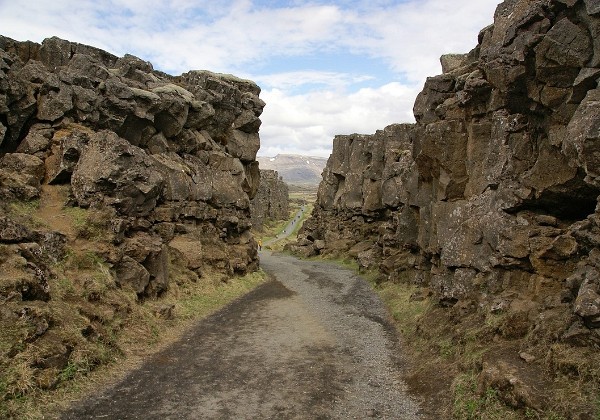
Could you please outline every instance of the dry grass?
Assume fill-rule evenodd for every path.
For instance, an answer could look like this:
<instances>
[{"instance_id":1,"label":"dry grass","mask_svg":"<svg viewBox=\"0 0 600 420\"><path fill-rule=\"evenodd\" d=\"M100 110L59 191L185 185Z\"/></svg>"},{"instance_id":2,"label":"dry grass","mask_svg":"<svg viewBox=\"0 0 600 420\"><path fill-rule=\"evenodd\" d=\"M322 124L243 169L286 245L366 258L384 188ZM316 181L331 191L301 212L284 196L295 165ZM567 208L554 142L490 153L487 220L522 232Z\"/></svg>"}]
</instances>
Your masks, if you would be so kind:
<instances>
[{"instance_id":1,"label":"dry grass","mask_svg":"<svg viewBox=\"0 0 600 420\"><path fill-rule=\"evenodd\" d=\"M201 279L174 258L169 263L169 290L156 300L141 301L132 289L118 287L104 256L112 243L111 212L100 209L92 210L63 206L68 196L68 188L46 186L41 200L28 203L14 203L9 205L11 217L28 226L38 225L65 233L74 245L59 262L47 264L52 274L48 279L51 299L47 301L24 301L14 298L4 299L2 285L8 268L12 269L10 278L18 278L26 272L27 266L16 252L16 246L0 246L0 270L5 270L0 279L0 367L0 418L31 419L52 418L69 403L121 377L151 354L174 341L191 325L262 283L267 277L261 272L224 280L222 274L204 270Z\"/></svg>"},{"instance_id":2,"label":"dry grass","mask_svg":"<svg viewBox=\"0 0 600 420\"><path fill-rule=\"evenodd\" d=\"M89 303L89 292L85 292L80 286L65 279L61 281L61 291L49 310L54 318L61 320L61 337L56 342L70 342L76 345L65 367L59 370L43 372L56 385L46 390L40 388L40 372L32 367L43 352L42 348L29 345L14 358L0 385L0 389L5 396L0 406L0 417L5 418L41 419L46 418L49 409L56 413L72 401L97 391L98 386L107 385L143 362L144 358L173 342L191 325L251 290L266 280L263 272L257 272L225 282L218 280L219 276L210 276L196 283L175 284L160 300L138 303L135 293L115 288L112 281L102 282L101 277L97 277L97 287L102 289L101 298L95 297L95 306ZM81 338L81 331L90 325L88 317L94 318L99 338L89 341ZM160 315L160 308L172 307L172 318L165 318ZM117 315L113 309L114 306L123 308L123 314ZM87 316L79 315L83 311Z\"/></svg>"}]
</instances>

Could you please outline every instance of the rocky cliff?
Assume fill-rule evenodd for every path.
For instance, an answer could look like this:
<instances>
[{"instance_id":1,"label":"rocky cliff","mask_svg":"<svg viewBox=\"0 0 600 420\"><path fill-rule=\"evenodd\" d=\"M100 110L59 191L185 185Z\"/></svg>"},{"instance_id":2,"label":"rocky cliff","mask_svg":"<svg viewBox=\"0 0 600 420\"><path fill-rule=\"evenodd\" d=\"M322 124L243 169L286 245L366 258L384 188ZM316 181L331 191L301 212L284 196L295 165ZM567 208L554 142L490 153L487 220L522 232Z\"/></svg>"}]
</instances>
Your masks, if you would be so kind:
<instances>
[{"instance_id":1,"label":"rocky cliff","mask_svg":"<svg viewBox=\"0 0 600 420\"><path fill-rule=\"evenodd\" d=\"M264 104L258 97L260 90L254 83L230 76L194 71L174 77L153 70L151 64L131 56L119 58L94 48L54 38L47 39L40 45L0 38L0 134L0 152L2 156L0 192L4 201L39 199L42 184L69 184L72 189L72 205L84 208L104 208L114 213L110 226L117 252L109 257L116 273L136 271L148 280L138 286L139 294L155 294L167 285L167 273L153 262L165 259L167 247L176 237L190 237L196 234L201 242L222 248L224 254L219 263L229 273L253 270L257 263L255 245L249 233L249 202L256 192L259 184L258 165L255 158L259 145L259 118ZM192 258L202 260L204 250Z\"/></svg>"},{"instance_id":2,"label":"rocky cliff","mask_svg":"<svg viewBox=\"0 0 600 420\"><path fill-rule=\"evenodd\" d=\"M415 125L392 125L372 135L337 136L319 188L318 201L311 218L305 223L294 250L306 254L351 253L363 268L378 268L389 281L407 281L421 286L445 311L440 315L458 330L488 322L497 314L502 314L500 325L491 333L498 345L514 349L506 355L521 354L542 372L569 376L598 385L600 378L597 367L600 342L600 214L599 197L600 91L600 5L592 0L507 0L498 6L493 24L480 32L478 46L467 54L443 56L443 75L428 78L414 105ZM507 401L517 407L549 407L552 394L531 391L536 387L506 367L501 357L489 357L479 368L480 385L502 389ZM465 334L454 334L453 341L465 340ZM590 407L596 397L586 393Z\"/></svg>"},{"instance_id":3,"label":"rocky cliff","mask_svg":"<svg viewBox=\"0 0 600 420\"><path fill-rule=\"evenodd\" d=\"M251 201L250 205L251 211L251 219L253 227L260 229L263 227L264 223L270 220L286 220L289 216L289 194L287 184L282 180L277 171L260 169L260 182L258 190L255 196Z\"/></svg>"},{"instance_id":4,"label":"rocky cliff","mask_svg":"<svg viewBox=\"0 0 600 420\"><path fill-rule=\"evenodd\" d=\"M19 396L31 387L29 376L6 370L11 361L22 361L23 371L33 372L31 381L41 387L52 387L78 353L89 367L101 362L88 349L114 346L113 338L132 309L129 302L116 299L118 291L131 291L139 301L163 295L175 283L196 282L210 271L223 277L250 272L258 267L257 246L250 233L250 201L259 187L259 169L255 158L259 145L260 116L265 103L259 98L260 88L251 81L200 70L172 76L153 70L151 64L132 56L117 57L95 48L51 37L40 44L0 38L0 289L2 342L0 358L0 392ZM74 334L66 339L66 331L73 327ZM65 308L55 306L64 300Z\"/></svg>"}]
</instances>

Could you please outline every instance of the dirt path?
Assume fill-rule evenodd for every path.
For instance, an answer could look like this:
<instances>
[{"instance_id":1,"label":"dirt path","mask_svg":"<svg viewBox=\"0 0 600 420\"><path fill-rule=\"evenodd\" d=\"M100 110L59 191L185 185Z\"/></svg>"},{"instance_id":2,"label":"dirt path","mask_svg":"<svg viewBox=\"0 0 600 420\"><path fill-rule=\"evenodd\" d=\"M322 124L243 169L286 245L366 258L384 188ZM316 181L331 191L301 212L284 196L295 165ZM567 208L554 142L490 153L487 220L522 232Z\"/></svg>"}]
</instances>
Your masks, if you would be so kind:
<instances>
[{"instance_id":1,"label":"dirt path","mask_svg":"<svg viewBox=\"0 0 600 420\"><path fill-rule=\"evenodd\" d=\"M267 246L290 236L298 224L302 219L302 217L308 206L303 205L285 227L282 232L272 239L264 243L264 246Z\"/></svg>"},{"instance_id":2,"label":"dirt path","mask_svg":"<svg viewBox=\"0 0 600 420\"><path fill-rule=\"evenodd\" d=\"M400 377L396 337L386 321L386 314L380 302L369 289L368 285L350 272L326 263L301 261L289 256L274 256L265 250L261 254L261 266L278 279L266 284L190 330L180 341L154 357L115 386L92 399L84 401L64 414L64 419L99 418L118 419L361 419L366 418L417 419L418 406L407 395Z\"/></svg>"}]
</instances>

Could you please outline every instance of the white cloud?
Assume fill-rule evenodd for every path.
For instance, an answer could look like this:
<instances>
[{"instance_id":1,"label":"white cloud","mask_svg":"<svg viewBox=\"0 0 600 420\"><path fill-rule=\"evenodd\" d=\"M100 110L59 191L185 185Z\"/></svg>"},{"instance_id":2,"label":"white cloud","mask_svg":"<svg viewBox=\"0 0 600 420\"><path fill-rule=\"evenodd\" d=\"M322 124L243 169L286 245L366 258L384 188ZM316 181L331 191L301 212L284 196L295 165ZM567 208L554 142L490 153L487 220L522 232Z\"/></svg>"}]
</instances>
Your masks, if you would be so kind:
<instances>
[{"instance_id":1,"label":"white cloud","mask_svg":"<svg viewBox=\"0 0 600 420\"><path fill-rule=\"evenodd\" d=\"M476 1L466 0L451 1L445 0L427 0L423 1L410 1L386 10L379 10L363 16L354 16L355 22L360 25L361 21L370 35L359 37L348 46L368 54L386 59L395 71L406 74L407 78L414 82L422 81L425 75L433 75L440 71L438 57L446 53L465 53L476 46L478 33L485 26L492 23L494 10L499 0L480 0Z\"/></svg>"},{"instance_id":2,"label":"white cloud","mask_svg":"<svg viewBox=\"0 0 600 420\"><path fill-rule=\"evenodd\" d=\"M281 153L294 153L315 156L329 156L332 139L336 134L371 133L392 123L402 121L406 122L412 120L412 103L417 90L393 82L376 89L366 88L350 94L331 90L317 91L304 94L290 95L277 89L263 91L262 96L267 103L262 119L260 155L271 156Z\"/></svg>"},{"instance_id":3,"label":"white cloud","mask_svg":"<svg viewBox=\"0 0 600 420\"><path fill-rule=\"evenodd\" d=\"M374 76L366 75L356 75L345 73L341 73L330 71L312 71L297 71L264 75L255 76L254 80L262 86L281 89L292 90L308 85L319 85L323 88L345 88L349 85L374 79Z\"/></svg>"},{"instance_id":4,"label":"white cloud","mask_svg":"<svg viewBox=\"0 0 600 420\"><path fill-rule=\"evenodd\" d=\"M268 7L264 4L282 4L278 1L240 0L218 2L206 0L58 0L39 2L27 0L0 0L0 30L2 34L21 40L41 41L44 37L55 36L96 46L119 55L130 53L152 62L156 68L173 73L202 69L230 73L256 80L263 88L262 98L267 102L261 130L262 146L261 154L268 155L275 151L297 151L306 154L327 155L334 135L340 133L371 132L390 123L412 121L412 104L426 77L440 72L439 55L451 52L467 52L476 45L478 31L492 21L494 8L500 0L322 0L285 2L286 6ZM347 52L388 66L388 72L395 73L395 79L381 81L381 86L358 90L367 79L372 87L377 72L354 74L342 68L316 69L305 68L286 72L269 69L270 63L293 58L297 61L304 55L325 56L333 52L339 54Z\"/></svg>"}]
</instances>

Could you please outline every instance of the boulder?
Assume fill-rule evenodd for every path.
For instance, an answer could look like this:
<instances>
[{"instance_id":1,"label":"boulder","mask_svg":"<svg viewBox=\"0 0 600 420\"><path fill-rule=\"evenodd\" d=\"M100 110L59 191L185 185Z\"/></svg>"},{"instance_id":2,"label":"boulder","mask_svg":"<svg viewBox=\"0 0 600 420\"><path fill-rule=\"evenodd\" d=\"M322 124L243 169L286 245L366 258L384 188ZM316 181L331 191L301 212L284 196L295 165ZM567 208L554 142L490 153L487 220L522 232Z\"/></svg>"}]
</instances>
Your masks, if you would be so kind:
<instances>
[{"instance_id":1,"label":"boulder","mask_svg":"<svg viewBox=\"0 0 600 420\"><path fill-rule=\"evenodd\" d=\"M39 197L41 186L41 182L45 175L44 162L39 158L32 155L21 153L9 153L0 158L0 196L4 196L7 199L12 199L31 200Z\"/></svg>"},{"instance_id":2,"label":"boulder","mask_svg":"<svg viewBox=\"0 0 600 420\"><path fill-rule=\"evenodd\" d=\"M138 295L142 295L145 291L150 281L150 275L144 266L130 257L124 256L120 263L116 267L116 283L122 287L131 287Z\"/></svg>"},{"instance_id":3,"label":"boulder","mask_svg":"<svg viewBox=\"0 0 600 420\"><path fill-rule=\"evenodd\" d=\"M589 328L600 328L600 286L598 280L598 274L597 270L589 270L585 275L585 279L578 292L574 307L574 312L581 317Z\"/></svg>"},{"instance_id":4,"label":"boulder","mask_svg":"<svg viewBox=\"0 0 600 420\"><path fill-rule=\"evenodd\" d=\"M33 235L31 231L27 227L16 222L5 216L0 216L0 242L5 243L17 243L29 241Z\"/></svg>"},{"instance_id":5,"label":"boulder","mask_svg":"<svg viewBox=\"0 0 600 420\"><path fill-rule=\"evenodd\" d=\"M163 186L164 180L160 173L156 171L154 162L143 150L132 145L112 132L105 131L96 133L91 137L88 145L82 152L73 172L71 184L75 198L80 206L88 206L102 203L115 206L121 214L140 217L148 215L155 207Z\"/></svg>"}]
</instances>

